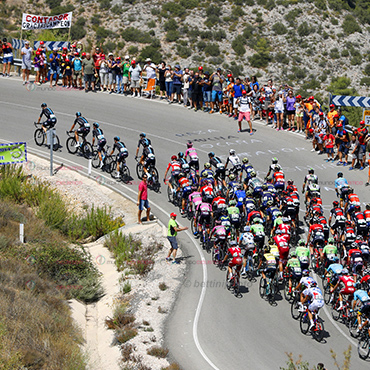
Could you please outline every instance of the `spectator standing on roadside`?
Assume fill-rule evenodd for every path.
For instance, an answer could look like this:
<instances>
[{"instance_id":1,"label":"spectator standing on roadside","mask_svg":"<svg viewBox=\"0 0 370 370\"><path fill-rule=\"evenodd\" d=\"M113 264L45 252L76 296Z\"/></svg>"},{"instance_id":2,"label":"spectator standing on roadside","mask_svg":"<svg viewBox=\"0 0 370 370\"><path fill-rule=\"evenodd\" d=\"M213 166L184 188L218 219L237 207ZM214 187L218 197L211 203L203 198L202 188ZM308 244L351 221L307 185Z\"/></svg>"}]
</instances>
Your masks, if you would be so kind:
<instances>
[{"instance_id":1,"label":"spectator standing on roadside","mask_svg":"<svg viewBox=\"0 0 370 370\"><path fill-rule=\"evenodd\" d=\"M245 88L243 84L241 83L241 79L238 77L237 77L233 86L234 93L233 100L234 113L233 116L236 121L238 118L238 105L237 103L238 99L242 97L242 91L246 89Z\"/></svg>"},{"instance_id":2,"label":"spectator standing on roadside","mask_svg":"<svg viewBox=\"0 0 370 370\"><path fill-rule=\"evenodd\" d=\"M13 62L13 50L12 46L8 41L7 43L7 38L3 38L2 46L3 60L3 76L6 77L10 77L10 69L11 65ZM6 72L7 69L7 74Z\"/></svg>"},{"instance_id":3,"label":"spectator standing on roadside","mask_svg":"<svg viewBox=\"0 0 370 370\"><path fill-rule=\"evenodd\" d=\"M92 57L94 62L96 75L97 75L95 83L96 89L99 89L100 91L101 86L101 82L99 78L100 74L100 61L103 54L102 53L99 47L96 47L95 50L94 54L92 54Z\"/></svg>"},{"instance_id":4,"label":"spectator standing on roadside","mask_svg":"<svg viewBox=\"0 0 370 370\"><path fill-rule=\"evenodd\" d=\"M139 185L138 190L139 188L137 204L139 208L138 213L138 224L142 224L141 218L142 210L143 212L145 206L146 210L147 220L148 222L150 219L150 208L148 200L148 195L147 178L147 174L143 173L142 180Z\"/></svg>"},{"instance_id":5,"label":"spectator standing on roadside","mask_svg":"<svg viewBox=\"0 0 370 370\"><path fill-rule=\"evenodd\" d=\"M160 92L160 100L163 100L166 96L166 90L165 77L165 73L167 69L166 66L166 64L163 60L157 68L158 75L158 79Z\"/></svg>"},{"instance_id":6,"label":"spectator standing on roadside","mask_svg":"<svg viewBox=\"0 0 370 370\"><path fill-rule=\"evenodd\" d=\"M108 62L105 57L105 54L101 54L101 56L99 62L99 68L100 86L102 91L107 91L108 85L108 77L109 69Z\"/></svg>"},{"instance_id":7,"label":"spectator standing on roadside","mask_svg":"<svg viewBox=\"0 0 370 370\"><path fill-rule=\"evenodd\" d=\"M169 64L164 74L165 78L165 82L167 99L169 102L171 104L173 100L173 73L172 69L170 65Z\"/></svg>"},{"instance_id":8,"label":"spectator standing on roadside","mask_svg":"<svg viewBox=\"0 0 370 370\"><path fill-rule=\"evenodd\" d=\"M192 100L194 107L194 111L197 112L201 107L202 93L202 89L203 81L198 72L196 72L193 79L190 83L192 87Z\"/></svg>"},{"instance_id":9,"label":"spectator standing on roadside","mask_svg":"<svg viewBox=\"0 0 370 370\"><path fill-rule=\"evenodd\" d=\"M41 83L45 83L47 80L48 68L47 61L46 48L44 42L45 41L40 41L40 46L39 51L40 49L40 54L42 57L43 64L40 64L40 81Z\"/></svg>"},{"instance_id":10,"label":"spectator standing on roadside","mask_svg":"<svg viewBox=\"0 0 370 370\"><path fill-rule=\"evenodd\" d=\"M330 104L329 109L330 107L330 110L327 115L327 116L329 123L330 128L332 131L333 134L334 121L334 117L339 113L335 110L335 106L334 104Z\"/></svg>"},{"instance_id":11,"label":"spectator standing on roadside","mask_svg":"<svg viewBox=\"0 0 370 370\"><path fill-rule=\"evenodd\" d=\"M73 77L74 87L79 89L82 90L82 60L78 52L75 52L75 56L73 60Z\"/></svg>"},{"instance_id":12,"label":"spectator standing on roadside","mask_svg":"<svg viewBox=\"0 0 370 370\"><path fill-rule=\"evenodd\" d=\"M35 83L35 84L40 85L40 62L42 57L40 51L36 51L34 59L34 71L36 72ZM24 82L23 82L24 85L26 83ZM28 81L26 82L27 84L28 82Z\"/></svg>"},{"instance_id":13,"label":"spectator standing on roadside","mask_svg":"<svg viewBox=\"0 0 370 370\"><path fill-rule=\"evenodd\" d=\"M363 170L365 166L366 152L366 144L365 140L368 135L368 130L365 125L365 121L361 120L363 121L360 121L360 126L357 130L358 138L360 146L359 152L360 170Z\"/></svg>"},{"instance_id":14,"label":"spectator standing on roadside","mask_svg":"<svg viewBox=\"0 0 370 370\"><path fill-rule=\"evenodd\" d=\"M140 81L142 77L142 70L139 64L137 64L135 60L131 60L131 65L129 69L129 77L131 84L132 93L132 97L138 96L136 97L140 98L141 97L140 92Z\"/></svg>"},{"instance_id":15,"label":"spectator standing on roadside","mask_svg":"<svg viewBox=\"0 0 370 370\"><path fill-rule=\"evenodd\" d=\"M283 124L284 104L283 93L284 92L280 91L278 92L278 96L275 102L275 106L274 106L276 117L276 131L283 130Z\"/></svg>"},{"instance_id":16,"label":"spectator standing on roadside","mask_svg":"<svg viewBox=\"0 0 370 370\"><path fill-rule=\"evenodd\" d=\"M254 120L255 118L255 114L258 113L259 115L259 119L262 120L262 105L260 100L261 98L261 94L258 88L258 86L257 84L253 84L252 97L251 96L252 102L252 118L250 119Z\"/></svg>"},{"instance_id":17,"label":"spectator standing on roadside","mask_svg":"<svg viewBox=\"0 0 370 370\"><path fill-rule=\"evenodd\" d=\"M128 91L129 81L129 70L131 65L130 64L129 55L127 55L123 58L125 58L124 62L122 65L122 76L123 92L126 96L128 94L129 90Z\"/></svg>"},{"instance_id":18,"label":"spectator standing on roadside","mask_svg":"<svg viewBox=\"0 0 370 370\"><path fill-rule=\"evenodd\" d=\"M297 132L303 132L303 116L304 106L301 94L296 96L295 109L295 114L297 122Z\"/></svg>"},{"instance_id":19,"label":"spectator standing on roadside","mask_svg":"<svg viewBox=\"0 0 370 370\"><path fill-rule=\"evenodd\" d=\"M84 77L85 87L86 94L89 90L91 88L93 92L96 92L95 85L95 75L94 77L95 71L95 65L93 60L91 57L90 53L87 53L85 59L83 59L82 64L82 76Z\"/></svg>"},{"instance_id":20,"label":"spectator standing on roadside","mask_svg":"<svg viewBox=\"0 0 370 370\"><path fill-rule=\"evenodd\" d=\"M179 263L176 259L177 252L178 248L177 238L176 237L178 232L187 230L189 228L187 227L180 227L177 222L176 219L177 215L175 213L171 213L170 215L170 219L168 225L168 229L167 238L169 241L171 246L168 255L166 259L169 262L172 254L174 259L173 264L177 264Z\"/></svg>"},{"instance_id":21,"label":"spectator standing on roadside","mask_svg":"<svg viewBox=\"0 0 370 370\"><path fill-rule=\"evenodd\" d=\"M55 79L55 87L57 84L59 79L60 67L60 57L58 54L58 48L55 48L54 47L52 55L51 53L49 57L50 69L50 87L52 87L52 83L54 77Z\"/></svg>"},{"instance_id":22,"label":"spectator standing on roadside","mask_svg":"<svg viewBox=\"0 0 370 370\"><path fill-rule=\"evenodd\" d=\"M334 163L334 150L335 138L333 134L332 134L330 130L328 130L326 135L323 137L323 141L325 145L325 149L327 154L327 158L326 162L333 161Z\"/></svg>"},{"instance_id":23,"label":"spectator standing on roadside","mask_svg":"<svg viewBox=\"0 0 370 370\"><path fill-rule=\"evenodd\" d=\"M32 49L30 48L29 41L25 41L25 46L21 49L22 61L22 71L23 85L29 83L29 76L32 66Z\"/></svg>"},{"instance_id":24,"label":"spectator standing on roadside","mask_svg":"<svg viewBox=\"0 0 370 370\"><path fill-rule=\"evenodd\" d=\"M114 69L116 62L114 59L114 57L113 53L109 53L108 56L107 65L108 63L108 81L107 88L109 92L109 94L111 94L115 91L116 83L116 77Z\"/></svg>"},{"instance_id":25,"label":"spectator standing on roadside","mask_svg":"<svg viewBox=\"0 0 370 370\"><path fill-rule=\"evenodd\" d=\"M113 73L115 77L115 84L116 90L114 91L118 94L123 94L124 88L122 82L123 79L122 74L122 68L121 59L120 57L116 57L115 63L113 66Z\"/></svg>"},{"instance_id":26,"label":"spectator standing on roadside","mask_svg":"<svg viewBox=\"0 0 370 370\"><path fill-rule=\"evenodd\" d=\"M286 97L284 97L284 101L286 102L286 112L288 120L288 127L289 125L288 131L295 131L295 107L296 99L293 95L293 91L290 89Z\"/></svg>"},{"instance_id":27,"label":"spectator standing on roadside","mask_svg":"<svg viewBox=\"0 0 370 370\"><path fill-rule=\"evenodd\" d=\"M212 89L211 111L208 113L212 114L217 109L219 109L220 114L222 114L221 106L222 104L223 93L222 89L222 85L225 80L225 79L221 72L222 72L221 68L217 68L217 71L212 74L210 78ZM218 103L218 107L217 106Z\"/></svg>"},{"instance_id":28,"label":"spectator standing on roadside","mask_svg":"<svg viewBox=\"0 0 370 370\"><path fill-rule=\"evenodd\" d=\"M266 114L266 125L268 125L269 121L269 110L271 109L272 99L273 95L274 97L274 93L275 87L274 89L273 83L271 79L269 79L267 83L268 84L264 86L265 108Z\"/></svg>"},{"instance_id":29,"label":"spectator standing on roadside","mask_svg":"<svg viewBox=\"0 0 370 370\"><path fill-rule=\"evenodd\" d=\"M204 104L203 108L204 110L204 112L209 112L211 109L211 90L212 90L210 78L210 73L207 71L204 72L204 73L202 89L202 96Z\"/></svg>"},{"instance_id":30,"label":"spectator standing on roadside","mask_svg":"<svg viewBox=\"0 0 370 370\"><path fill-rule=\"evenodd\" d=\"M176 64L178 65L175 65L175 69L173 73L173 95L176 94L176 99L179 105L180 103L181 105L181 91L183 71L180 69L180 65Z\"/></svg>"},{"instance_id":31,"label":"spectator standing on roadside","mask_svg":"<svg viewBox=\"0 0 370 370\"><path fill-rule=\"evenodd\" d=\"M347 162L349 149L350 145L350 138L348 132L343 128L343 124L340 122L337 126L337 130L338 130L335 136L336 139L338 139L339 147L339 162L336 164L339 165L347 166ZM344 157L344 162L343 159L343 155Z\"/></svg>"},{"instance_id":32,"label":"spectator standing on roadside","mask_svg":"<svg viewBox=\"0 0 370 370\"><path fill-rule=\"evenodd\" d=\"M146 72L147 80L148 83L150 79L153 80L153 79L156 80L156 68L155 64L151 61L151 58L147 58L146 61L146 63L143 68L143 72ZM153 93L153 96L155 96L155 89L154 90L154 91L149 93L148 98L151 98ZM155 84L154 83L154 88L155 88Z\"/></svg>"},{"instance_id":33,"label":"spectator standing on roadside","mask_svg":"<svg viewBox=\"0 0 370 370\"><path fill-rule=\"evenodd\" d=\"M243 118L245 118L249 125L250 129L250 135L253 135L252 122L251 124L250 115L252 108L251 99L248 95L247 97L247 92L246 90L242 90L242 97L237 98L236 103L238 107L239 105L239 112L238 123L239 127L238 132L239 134L242 130L242 122Z\"/></svg>"},{"instance_id":34,"label":"spectator standing on roadside","mask_svg":"<svg viewBox=\"0 0 370 370\"><path fill-rule=\"evenodd\" d=\"M184 73L182 77L183 87L183 101L184 107L187 107L188 103L189 95L190 81L190 77L189 68L185 68L184 71Z\"/></svg>"}]
</instances>

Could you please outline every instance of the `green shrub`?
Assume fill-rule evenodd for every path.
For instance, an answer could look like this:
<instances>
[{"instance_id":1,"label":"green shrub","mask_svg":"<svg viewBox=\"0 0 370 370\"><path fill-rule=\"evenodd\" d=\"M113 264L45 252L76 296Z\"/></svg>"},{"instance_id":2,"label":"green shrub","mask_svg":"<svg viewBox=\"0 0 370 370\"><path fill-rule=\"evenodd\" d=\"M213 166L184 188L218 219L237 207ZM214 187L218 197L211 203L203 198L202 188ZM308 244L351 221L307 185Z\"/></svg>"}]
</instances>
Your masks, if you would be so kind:
<instances>
[{"instance_id":1,"label":"green shrub","mask_svg":"<svg viewBox=\"0 0 370 370\"><path fill-rule=\"evenodd\" d=\"M117 4L113 6L111 10L112 12L113 13L117 15L121 15L123 13L123 9L122 6L121 6Z\"/></svg>"},{"instance_id":2,"label":"green shrub","mask_svg":"<svg viewBox=\"0 0 370 370\"><path fill-rule=\"evenodd\" d=\"M131 41L135 41L141 43L146 43L148 44L152 42L152 37L147 32L141 31L133 27L129 27L125 29L124 29L121 34L124 40L128 42Z\"/></svg>"},{"instance_id":3,"label":"green shrub","mask_svg":"<svg viewBox=\"0 0 370 370\"><path fill-rule=\"evenodd\" d=\"M177 51L178 55L182 58L186 58L190 57L192 53L191 49L185 46L179 45L177 45Z\"/></svg>"},{"instance_id":4,"label":"green shrub","mask_svg":"<svg viewBox=\"0 0 370 370\"><path fill-rule=\"evenodd\" d=\"M328 0L328 4L329 8L330 8L335 11L339 11L342 10L344 3L342 1L334 0Z\"/></svg>"},{"instance_id":5,"label":"green shrub","mask_svg":"<svg viewBox=\"0 0 370 370\"><path fill-rule=\"evenodd\" d=\"M360 81L360 85L364 85L370 87L370 77L363 77Z\"/></svg>"},{"instance_id":6,"label":"green shrub","mask_svg":"<svg viewBox=\"0 0 370 370\"><path fill-rule=\"evenodd\" d=\"M237 55L241 56L245 54L246 50L244 46L244 39L242 35L238 35L232 42L232 47Z\"/></svg>"},{"instance_id":7,"label":"green shrub","mask_svg":"<svg viewBox=\"0 0 370 370\"><path fill-rule=\"evenodd\" d=\"M259 68L264 68L268 66L268 64L271 60L272 59L269 53L261 52L257 53L256 53L250 57L248 59L252 67Z\"/></svg>"},{"instance_id":8,"label":"green shrub","mask_svg":"<svg viewBox=\"0 0 370 370\"><path fill-rule=\"evenodd\" d=\"M275 54L274 59L277 62L281 64L289 64L289 59L285 53L281 53L279 52Z\"/></svg>"},{"instance_id":9,"label":"green shrub","mask_svg":"<svg viewBox=\"0 0 370 370\"><path fill-rule=\"evenodd\" d=\"M213 32L209 30L208 31L204 31L200 32L199 36L203 39L205 39L212 40L213 38Z\"/></svg>"},{"instance_id":10,"label":"green shrub","mask_svg":"<svg viewBox=\"0 0 370 370\"><path fill-rule=\"evenodd\" d=\"M364 73L369 76L370 76L370 64L367 64L364 69Z\"/></svg>"},{"instance_id":11,"label":"green shrub","mask_svg":"<svg viewBox=\"0 0 370 370\"><path fill-rule=\"evenodd\" d=\"M165 348L157 346L154 346L147 350L147 353L152 356L154 356L158 358L163 358L167 357L169 350Z\"/></svg>"},{"instance_id":12,"label":"green shrub","mask_svg":"<svg viewBox=\"0 0 370 370\"><path fill-rule=\"evenodd\" d=\"M226 38L226 32L222 29L220 29L216 31L213 34L213 36L214 40L219 41L221 41Z\"/></svg>"},{"instance_id":13,"label":"green shrub","mask_svg":"<svg viewBox=\"0 0 370 370\"><path fill-rule=\"evenodd\" d=\"M201 40L202 41L199 41L196 45L199 51L204 51L205 47L207 46L206 42Z\"/></svg>"},{"instance_id":14,"label":"green shrub","mask_svg":"<svg viewBox=\"0 0 370 370\"><path fill-rule=\"evenodd\" d=\"M169 19L164 25L164 29L165 31L176 30L178 29L178 23L172 18L173 19Z\"/></svg>"},{"instance_id":15,"label":"green shrub","mask_svg":"<svg viewBox=\"0 0 370 370\"><path fill-rule=\"evenodd\" d=\"M111 0L99 0L100 4L99 8L101 9L99 10L106 10L110 9L111 5Z\"/></svg>"},{"instance_id":16,"label":"green shrub","mask_svg":"<svg viewBox=\"0 0 370 370\"><path fill-rule=\"evenodd\" d=\"M330 50L330 54L329 54L332 59L336 59L340 58L339 50L336 48L334 48Z\"/></svg>"},{"instance_id":17,"label":"green shrub","mask_svg":"<svg viewBox=\"0 0 370 370\"><path fill-rule=\"evenodd\" d=\"M101 22L100 16L96 14L93 14L93 15L90 19L92 25L99 26Z\"/></svg>"},{"instance_id":18,"label":"green shrub","mask_svg":"<svg viewBox=\"0 0 370 370\"><path fill-rule=\"evenodd\" d=\"M258 0L256 1L258 5L262 6L266 5L267 1L268 0Z\"/></svg>"},{"instance_id":19,"label":"green shrub","mask_svg":"<svg viewBox=\"0 0 370 370\"><path fill-rule=\"evenodd\" d=\"M204 51L206 55L217 56L220 54L220 50L218 45L216 44L208 43L204 50Z\"/></svg>"},{"instance_id":20,"label":"green shrub","mask_svg":"<svg viewBox=\"0 0 370 370\"><path fill-rule=\"evenodd\" d=\"M338 25L339 22L338 21L336 18L331 18L330 20L333 25Z\"/></svg>"},{"instance_id":21,"label":"green shrub","mask_svg":"<svg viewBox=\"0 0 370 370\"><path fill-rule=\"evenodd\" d=\"M162 6L163 11L167 12L170 15L176 17L180 17L186 10L182 5L176 2L167 2L169 3L164 3Z\"/></svg>"},{"instance_id":22,"label":"green shrub","mask_svg":"<svg viewBox=\"0 0 370 370\"><path fill-rule=\"evenodd\" d=\"M306 36L307 36L312 33L312 29L311 29L306 21L303 21L298 27L298 31L297 29L299 36L303 37Z\"/></svg>"},{"instance_id":23,"label":"green shrub","mask_svg":"<svg viewBox=\"0 0 370 370\"><path fill-rule=\"evenodd\" d=\"M324 0L315 0L315 2L314 3L317 8L321 10L326 10L327 8L326 1Z\"/></svg>"},{"instance_id":24,"label":"green shrub","mask_svg":"<svg viewBox=\"0 0 370 370\"><path fill-rule=\"evenodd\" d=\"M272 10L275 6L276 5L274 0L268 0L268 1L265 6L266 9L268 10Z\"/></svg>"},{"instance_id":25,"label":"green shrub","mask_svg":"<svg viewBox=\"0 0 370 370\"><path fill-rule=\"evenodd\" d=\"M71 38L75 40L79 40L85 37L86 33L86 31L84 28L84 26L81 26L74 24L71 27Z\"/></svg>"},{"instance_id":26,"label":"green shrub","mask_svg":"<svg viewBox=\"0 0 370 370\"><path fill-rule=\"evenodd\" d=\"M152 61L156 64L159 64L162 59L162 55L159 50L159 48L152 43L152 44L147 46L142 49L139 57L142 61L143 60L149 57L150 57Z\"/></svg>"},{"instance_id":27,"label":"green shrub","mask_svg":"<svg viewBox=\"0 0 370 370\"><path fill-rule=\"evenodd\" d=\"M354 55L351 59L351 65L360 65L362 62L362 57L357 55L355 57Z\"/></svg>"},{"instance_id":28,"label":"green shrub","mask_svg":"<svg viewBox=\"0 0 370 370\"><path fill-rule=\"evenodd\" d=\"M307 71L304 67L304 69L302 69L298 67L294 66L292 69L292 71L294 74L296 79L299 80L303 80L307 75Z\"/></svg>"},{"instance_id":29,"label":"green shrub","mask_svg":"<svg viewBox=\"0 0 370 370\"><path fill-rule=\"evenodd\" d=\"M179 39L180 37L180 35L178 31L176 30L171 30L167 32L166 37L166 41L171 42L173 42Z\"/></svg>"},{"instance_id":30,"label":"green shrub","mask_svg":"<svg viewBox=\"0 0 370 370\"><path fill-rule=\"evenodd\" d=\"M346 15L344 20L342 24L342 27L345 34L348 35L357 32L361 32L361 28L358 24L355 18L351 15Z\"/></svg>"},{"instance_id":31,"label":"green shrub","mask_svg":"<svg viewBox=\"0 0 370 370\"><path fill-rule=\"evenodd\" d=\"M242 8L243 7L237 6L232 8L231 16L237 18L238 18L244 15L245 13Z\"/></svg>"},{"instance_id":32,"label":"green shrub","mask_svg":"<svg viewBox=\"0 0 370 370\"><path fill-rule=\"evenodd\" d=\"M287 33L287 28L280 22L275 23L272 27L272 30L278 35L282 35Z\"/></svg>"},{"instance_id":33,"label":"green shrub","mask_svg":"<svg viewBox=\"0 0 370 370\"><path fill-rule=\"evenodd\" d=\"M296 25L297 19L300 15L301 13L300 9L297 9L297 8L288 12L284 17L284 19L288 22L290 27L292 27Z\"/></svg>"},{"instance_id":34,"label":"green shrub","mask_svg":"<svg viewBox=\"0 0 370 370\"><path fill-rule=\"evenodd\" d=\"M137 46L133 45L132 45L130 46L129 46L127 50L128 54L132 56L137 54L139 50Z\"/></svg>"},{"instance_id":35,"label":"green shrub","mask_svg":"<svg viewBox=\"0 0 370 370\"><path fill-rule=\"evenodd\" d=\"M244 29L242 34L245 39L249 39L252 38L253 34L253 33L255 29L251 24L247 24Z\"/></svg>"},{"instance_id":36,"label":"green shrub","mask_svg":"<svg viewBox=\"0 0 370 370\"><path fill-rule=\"evenodd\" d=\"M213 14L209 16L208 16L205 22L204 23L208 28L212 28L215 25L220 23L220 19L217 15Z\"/></svg>"},{"instance_id":37,"label":"green shrub","mask_svg":"<svg viewBox=\"0 0 370 370\"><path fill-rule=\"evenodd\" d=\"M148 27L150 28L154 28L156 26L156 22L154 20L150 20L147 24Z\"/></svg>"},{"instance_id":38,"label":"green shrub","mask_svg":"<svg viewBox=\"0 0 370 370\"><path fill-rule=\"evenodd\" d=\"M109 29L105 29L104 27L99 26L96 30L96 38L98 42L102 40L107 38L107 37L111 35L111 31Z\"/></svg>"},{"instance_id":39,"label":"green shrub","mask_svg":"<svg viewBox=\"0 0 370 370\"><path fill-rule=\"evenodd\" d=\"M348 57L350 54L348 50L349 49L343 49L341 53L341 56L344 57Z\"/></svg>"},{"instance_id":40,"label":"green shrub","mask_svg":"<svg viewBox=\"0 0 370 370\"><path fill-rule=\"evenodd\" d=\"M184 7L186 9L192 9L196 8L199 4L199 0L180 0L180 5Z\"/></svg>"}]
</instances>

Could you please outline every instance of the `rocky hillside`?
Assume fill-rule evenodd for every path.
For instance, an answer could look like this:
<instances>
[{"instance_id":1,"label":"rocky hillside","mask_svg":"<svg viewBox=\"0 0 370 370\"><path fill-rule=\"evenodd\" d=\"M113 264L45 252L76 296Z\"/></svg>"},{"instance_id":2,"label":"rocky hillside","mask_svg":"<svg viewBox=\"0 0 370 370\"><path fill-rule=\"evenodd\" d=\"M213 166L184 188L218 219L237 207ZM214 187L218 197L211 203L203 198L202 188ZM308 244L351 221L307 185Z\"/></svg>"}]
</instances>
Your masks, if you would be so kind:
<instances>
[{"instance_id":1,"label":"rocky hillside","mask_svg":"<svg viewBox=\"0 0 370 370\"><path fill-rule=\"evenodd\" d=\"M257 75L262 82L271 76L276 80L300 87L305 91L316 92L328 87L333 77L346 76L350 79L352 87L362 94L367 94L370 83L370 62L369 51L370 27L370 0L217 0L204 1L196 0L165 1L141 0L44 0L1 0L0 33L18 37L22 11L38 14L56 14L66 11L73 11L73 24L71 35L73 40L81 40L87 49L100 44L106 52L113 51L122 54L127 53L140 59L150 56L156 63L163 59L171 63L178 62L183 66L195 67L201 64L211 69L219 65L238 74ZM26 33L26 37L48 40L52 37L58 39L67 37L66 30Z\"/></svg>"}]
</instances>

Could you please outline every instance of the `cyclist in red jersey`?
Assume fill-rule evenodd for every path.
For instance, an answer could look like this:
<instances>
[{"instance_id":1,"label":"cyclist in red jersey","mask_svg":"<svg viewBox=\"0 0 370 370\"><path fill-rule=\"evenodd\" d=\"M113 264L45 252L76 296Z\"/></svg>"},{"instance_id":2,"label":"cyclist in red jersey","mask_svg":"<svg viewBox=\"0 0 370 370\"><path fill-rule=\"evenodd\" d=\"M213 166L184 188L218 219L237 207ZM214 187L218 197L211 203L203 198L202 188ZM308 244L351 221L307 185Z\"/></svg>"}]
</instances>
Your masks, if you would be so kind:
<instances>
[{"instance_id":1,"label":"cyclist in red jersey","mask_svg":"<svg viewBox=\"0 0 370 370\"><path fill-rule=\"evenodd\" d=\"M323 225L322 225L318 223L314 223L310 226L309 230L306 245L310 246L309 247L311 256L314 254L313 247L316 246L322 249L324 245L324 234ZM312 236L312 241L311 239Z\"/></svg>"},{"instance_id":2,"label":"cyclist in red jersey","mask_svg":"<svg viewBox=\"0 0 370 370\"><path fill-rule=\"evenodd\" d=\"M279 279L282 280L283 278L283 270L288 258L289 252L289 240L290 236L287 234L284 234L280 235L274 235L273 239L278 248L279 252Z\"/></svg>"},{"instance_id":3,"label":"cyclist in red jersey","mask_svg":"<svg viewBox=\"0 0 370 370\"><path fill-rule=\"evenodd\" d=\"M333 293L340 285L339 297L340 305L339 310L343 310L343 295L348 295L350 298L356 290L355 285L354 278L348 275L349 273L348 269L344 268L341 272L341 276L339 278L337 283L334 287L330 289L331 293Z\"/></svg>"},{"instance_id":4,"label":"cyclist in red jersey","mask_svg":"<svg viewBox=\"0 0 370 370\"><path fill-rule=\"evenodd\" d=\"M242 265L242 252L240 248L237 244L236 241L232 241L231 240L230 245L224 258L223 263L225 263L227 259L229 259L228 268L228 279L230 280L232 276L232 268L235 266L238 277L240 277L240 272Z\"/></svg>"},{"instance_id":5,"label":"cyclist in red jersey","mask_svg":"<svg viewBox=\"0 0 370 370\"><path fill-rule=\"evenodd\" d=\"M173 185L177 183L178 179L178 175L180 174L181 170L181 166L177 159L177 157L178 156L174 155L171 157L171 161L169 163L165 172L164 179L164 183L166 183L166 177L169 170L171 170L171 176L168 182L168 185L174 193Z\"/></svg>"},{"instance_id":6,"label":"cyclist in red jersey","mask_svg":"<svg viewBox=\"0 0 370 370\"><path fill-rule=\"evenodd\" d=\"M190 194L192 190L189 180L185 175L184 173L180 173L178 176L179 189L177 190L182 192L182 203L180 212L182 216L185 212L185 208L186 200Z\"/></svg>"}]
</instances>

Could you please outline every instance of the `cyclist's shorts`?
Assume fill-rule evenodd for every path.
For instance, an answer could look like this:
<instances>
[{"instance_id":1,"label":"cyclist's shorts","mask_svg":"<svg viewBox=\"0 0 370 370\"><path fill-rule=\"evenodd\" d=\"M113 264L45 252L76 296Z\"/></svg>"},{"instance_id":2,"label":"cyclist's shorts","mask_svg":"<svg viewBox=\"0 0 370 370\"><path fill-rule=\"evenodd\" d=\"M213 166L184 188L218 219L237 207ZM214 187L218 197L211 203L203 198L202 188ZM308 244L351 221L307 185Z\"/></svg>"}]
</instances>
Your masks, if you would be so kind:
<instances>
[{"instance_id":1,"label":"cyclist's shorts","mask_svg":"<svg viewBox=\"0 0 370 370\"><path fill-rule=\"evenodd\" d=\"M79 136L86 137L90 131L90 128L82 127L81 127L77 129L77 132Z\"/></svg>"},{"instance_id":2,"label":"cyclist's shorts","mask_svg":"<svg viewBox=\"0 0 370 370\"><path fill-rule=\"evenodd\" d=\"M273 279L274 276L276 272L276 266L274 267L269 267L265 269L264 268L264 272L266 276L267 277Z\"/></svg>"},{"instance_id":3,"label":"cyclist's shorts","mask_svg":"<svg viewBox=\"0 0 370 370\"><path fill-rule=\"evenodd\" d=\"M47 121L42 124L44 127L49 128L53 128L55 125L57 121L56 117L51 118L47 119Z\"/></svg>"},{"instance_id":4,"label":"cyclist's shorts","mask_svg":"<svg viewBox=\"0 0 370 370\"><path fill-rule=\"evenodd\" d=\"M100 140L99 140L97 144L98 144L98 151L101 151L103 149L106 144L106 140L105 138Z\"/></svg>"},{"instance_id":5,"label":"cyclist's shorts","mask_svg":"<svg viewBox=\"0 0 370 370\"><path fill-rule=\"evenodd\" d=\"M361 314L366 315L364 316L370 317L370 301L366 301L368 302L363 303L363 305L360 310Z\"/></svg>"},{"instance_id":6,"label":"cyclist's shorts","mask_svg":"<svg viewBox=\"0 0 370 370\"><path fill-rule=\"evenodd\" d=\"M343 295L351 295L355 292L356 288L354 287L346 287L342 289L341 289L339 293Z\"/></svg>"},{"instance_id":7,"label":"cyclist's shorts","mask_svg":"<svg viewBox=\"0 0 370 370\"><path fill-rule=\"evenodd\" d=\"M143 167L148 168L151 164L154 168L156 161L156 159L154 158L147 158L144 160Z\"/></svg>"},{"instance_id":8,"label":"cyclist's shorts","mask_svg":"<svg viewBox=\"0 0 370 370\"><path fill-rule=\"evenodd\" d=\"M201 224L205 223L205 224L208 228L211 222L211 216L209 215L203 215L201 214L199 218L199 224Z\"/></svg>"},{"instance_id":9,"label":"cyclist's shorts","mask_svg":"<svg viewBox=\"0 0 370 370\"><path fill-rule=\"evenodd\" d=\"M191 187L189 186L182 189L182 198L187 198L191 191Z\"/></svg>"},{"instance_id":10,"label":"cyclist's shorts","mask_svg":"<svg viewBox=\"0 0 370 370\"><path fill-rule=\"evenodd\" d=\"M226 172L225 168L221 169L216 169L215 174L215 178L219 178L223 180L225 180L226 176Z\"/></svg>"},{"instance_id":11,"label":"cyclist's shorts","mask_svg":"<svg viewBox=\"0 0 370 370\"><path fill-rule=\"evenodd\" d=\"M199 160L190 160L189 163L189 167L193 167L197 172L199 169Z\"/></svg>"},{"instance_id":12,"label":"cyclist's shorts","mask_svg":"<svg viewBox=\"0 0 370 370\"><path fill-rule=\"evenodd\" d=\"M279 254L279 258L281 261L286 260L287 260L289 253L289 246L284 246L282 247L278 246Z\"/></svg>"},{"instance_id":13,"label":"cyclist's shorts","mask_svg":"<svg viewBox=\"0 0 370 370\"><path fill-rule=\"evenodd\" d=\"M353 274L361 274L361 272L363 268L363 263L361 262L359 262L354 264L352 270Z\"/></svg>"},{"instance_id":14,"label":"cyclist's shorts","mask_svg":"<svg viewBox=\"0 0 370 370\"><path fill-rule=\"evenodd\" d=\"M324 306L324 300L314 300L308 307L308 308L311 312L313 311L317 311Z\"/></svg>"},{"instance_id":15,"label":"cyclist's shorts","mask_svg":"<svg viewBox=\"0 0 370 370\"><path fill-rule=\"evenodd\" d=\"M235 266L237 270L240 270L242 266L242 258L240 257L236 257L232 258L229 262L229 267L231 268Z\"/></svg>"}]
</instances>

